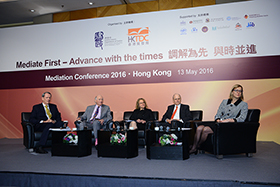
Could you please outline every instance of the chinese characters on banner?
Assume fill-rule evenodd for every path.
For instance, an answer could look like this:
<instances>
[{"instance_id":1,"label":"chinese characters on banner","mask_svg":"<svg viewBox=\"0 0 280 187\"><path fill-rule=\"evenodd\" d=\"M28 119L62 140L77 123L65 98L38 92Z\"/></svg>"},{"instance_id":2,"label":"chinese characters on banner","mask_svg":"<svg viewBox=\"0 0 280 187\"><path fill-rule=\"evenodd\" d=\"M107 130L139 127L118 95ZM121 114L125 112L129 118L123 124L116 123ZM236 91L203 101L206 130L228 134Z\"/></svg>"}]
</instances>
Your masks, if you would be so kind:
<instances>
[{"instance_id":1,"label":"chinese characters on banner","mask_svg":"<svg viewBox=\"0 0 280 187\"><path fill-rule=\"evenodd\" d=\"M215 46L214 49L214 56L225 56L229 55L233 56L233 55L252 54L257 54L256 45L254 44L248 45L250 44L245 44L247 45L238 45L235 47L231 45L229 46ZM208 51L206 48L202 47L197 50L192 48L186 49L172 49L168 51L168 55L169 59L188 58L194 58L207 57L208 55Z\"/></svg>"}]
</instances>

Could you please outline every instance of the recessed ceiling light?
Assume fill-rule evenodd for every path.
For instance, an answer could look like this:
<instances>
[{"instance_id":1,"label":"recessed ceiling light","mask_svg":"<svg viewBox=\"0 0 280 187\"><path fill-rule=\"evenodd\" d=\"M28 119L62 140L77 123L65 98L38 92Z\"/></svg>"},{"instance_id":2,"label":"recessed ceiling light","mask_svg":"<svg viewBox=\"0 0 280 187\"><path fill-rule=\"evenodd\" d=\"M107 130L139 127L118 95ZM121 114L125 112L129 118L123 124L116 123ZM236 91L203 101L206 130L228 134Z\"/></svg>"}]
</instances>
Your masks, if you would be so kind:
<instances>
[{"instance_id":1,"label":"recessed ceiling light","mask_svg":"<svg viewBox=\"0 0 280 187\"><path fill-rule=\"evenodd\" d=\"M33 13L36 11L34 9L30 9L30 12Z\"/></svg>"},{"instance_id":2,"label":"recessed ceiling light","mask_svg":"<svg viewBox=\"0 0 280 187\"><path fill-rule=\"evenodd\" d=\"M92 2L88 2L88 3L91 7L94 3Z\"/></svg>"}]
</instances>

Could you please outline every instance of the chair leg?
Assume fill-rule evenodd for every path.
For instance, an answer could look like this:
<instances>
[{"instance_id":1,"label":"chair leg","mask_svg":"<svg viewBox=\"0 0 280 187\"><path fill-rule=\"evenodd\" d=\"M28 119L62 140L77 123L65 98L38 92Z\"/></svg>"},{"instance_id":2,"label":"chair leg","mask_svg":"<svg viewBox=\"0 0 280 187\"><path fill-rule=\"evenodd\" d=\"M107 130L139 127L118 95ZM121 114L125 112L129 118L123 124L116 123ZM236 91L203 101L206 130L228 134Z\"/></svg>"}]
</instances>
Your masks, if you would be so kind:
<instances>
[{"instance_id":1,"label":"chair leg","mask_svg":"<svg viewBox=\"0 0 280 187\"><path fill-rule=\"evenodd\" d=\"M247 158L248 157L252 157L253 155L253 153L246 153Z\"/></svg>"},{"instance_id":2,"label":"chair leg","mask_svg":"<svg viewBox=\"0 0 280 187\"><path fill-rule=\"evenodd\" d=\"M223 159L223 155L216 155L216 158L219 159Z\"/></svg>"}]
</instances>

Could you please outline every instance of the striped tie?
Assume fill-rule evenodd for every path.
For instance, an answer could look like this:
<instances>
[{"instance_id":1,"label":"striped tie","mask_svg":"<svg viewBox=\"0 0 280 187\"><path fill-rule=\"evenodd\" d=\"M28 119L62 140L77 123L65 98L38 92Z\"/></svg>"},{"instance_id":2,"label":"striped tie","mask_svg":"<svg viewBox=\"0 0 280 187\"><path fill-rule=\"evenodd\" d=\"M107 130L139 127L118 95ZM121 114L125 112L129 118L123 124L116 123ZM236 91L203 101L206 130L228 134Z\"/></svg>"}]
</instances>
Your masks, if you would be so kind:
<instances>
[{"instance_id":1,"label":"striped tie","mask_svg":"<svg viewBox=\"0 0 280 187\"><path fill-rule=\"evenodd\" d=\"M94 120L96 117L98 115L100 106L98 106L95 112L92 116L90 120Z\"/></svg>"}]
</instances>

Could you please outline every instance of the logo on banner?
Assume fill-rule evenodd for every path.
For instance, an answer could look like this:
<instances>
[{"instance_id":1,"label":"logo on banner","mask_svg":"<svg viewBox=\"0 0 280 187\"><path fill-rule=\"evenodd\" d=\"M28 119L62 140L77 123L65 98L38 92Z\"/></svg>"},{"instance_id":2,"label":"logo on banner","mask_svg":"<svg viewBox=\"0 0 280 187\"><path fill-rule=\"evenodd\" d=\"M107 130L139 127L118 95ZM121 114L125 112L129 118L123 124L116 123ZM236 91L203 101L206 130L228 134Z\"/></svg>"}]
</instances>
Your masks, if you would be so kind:
<instances>
[{"instance_id":1,"label":"logo on banner","mask_svg":"<svg viewBox=\"0 0 280 187\"><path fill-rule=\"evenodd\" d=\"M230 25L225 25L221 26L213 26L212 29L214 31L224 29L229 29L230 27Z\"/></svg>"},{"instance_id":2,"label":"logo on banner","mask_svg":"<svg viewBox=\"0 0 280 187\"><path fill-rule=\"evenodd\" d=\"M239 23L238 22L235 26L235 30L241 30L242 29L242 25Z\"/></svg>"},{"instance_id":3,"label":"logo on banner","mask_svg":"<svg viewBox=\"0 0 280 187\"><path fill-rule=\"evenodd\" d=\"M227 19L227 21L232 21L230 20L235 21L241 19L241 17L233 17L229 16L225 19Z\"/></svg>"},{"instance_id":4,"label":"logo on banner","mask_svg":"<svg viewBox=\"0 0 280 187\"><path fill-rule=\"evenodd\" d=\"M99 47L103 50L103 44L104 32L102 31L98 31L100 32L95 32L95 38L94 36L95 46L96 48L100 48Z\"/></svg>"},{"instance_id":5,"label":"logo on banner","mask_svg":"<svg viewBox=\"0 0 280 187\"><path fill-rule=\"evenodd\" d=\"M182 28L180 31L180 35L187 35L187 29L186 28Z\"/></svg>"},{"instance_id":6,"label":"logo on banner","mask_svg":"<svg viewBox=\"0 0 280 187\"><path fill-rule=\"evenodd\" d=\"M254 22L248 22L248 25L245 27L250 28L254 28L255 26Z\"/></svg>"},{"instance_id":7,"label":"logo on banner","mask_svg":"<svg viewBox=\"0 0 280 187\"><path fill-rule=\"evenodd\" d=\"M205 27L202 27L202 32L206 33L208 31L208 27L207 26L203 26Z\"/></svg>"},{"instance_id":8,"label":"logo on banner","mask_svg":"<svg viewBox=\"0 0 280 187\"><path fill-rule=\"evenodd\" d=\"M201 19L197 19L199 20L191 20L190 19L189 24L198 24L203 23L203 20Z\"/></svg>"},{"instance_id":9,"label":"logo on banner","mask_svg":"<svg viewBox=\"0 0 280 187\"><path fill-rule=\"evenodd\" d=\"M186 25L186 21L181 21L180 24L181 26L185 26Z\"/></svg>"},{"instance_id":10,"label":"logo on banner","mask_svg":"<svg viewBox=\"0 0 280 187\"><path fill-rule=\"evenodd\" d=\"M142 28L138 28L128 29L128 45L131 46L148 45L149 43L149 31L150 33L149 27L140 27Z\"/></svg>"},{"instance_id":11,"label":"logo on banner","mask_svg":"<svg viewBox=\"0 0 280 187\"><path fill-rule=\"evenodd\" d=\"M197 33L198 31L199 30L195 27L194 26L191 30L192 33Z\"/></svg>"},{"instance_id":12,"label":"logo on banner","mask_svg":"<svg viewBox=\"0 0 280 187\"><path fill-rule=\"evenodd\" d=\"M245 19L250 18L257 18L268 17L268 15L267 14L263 15L259 14L251 14L249 15L245 15L244 17Z\"/></svg>"},{"instance_id":13,"label":"logo on banner","mask_svg":"<svg viewBox=\"0 0 280 187\"><path fill-rule=\"evenodd\" d=\"M213 22L217 22L224 21L224 18L223 17L219 17L217 18L206 18L205 21L206 23Z\"/></svg>"}]
</instances>

